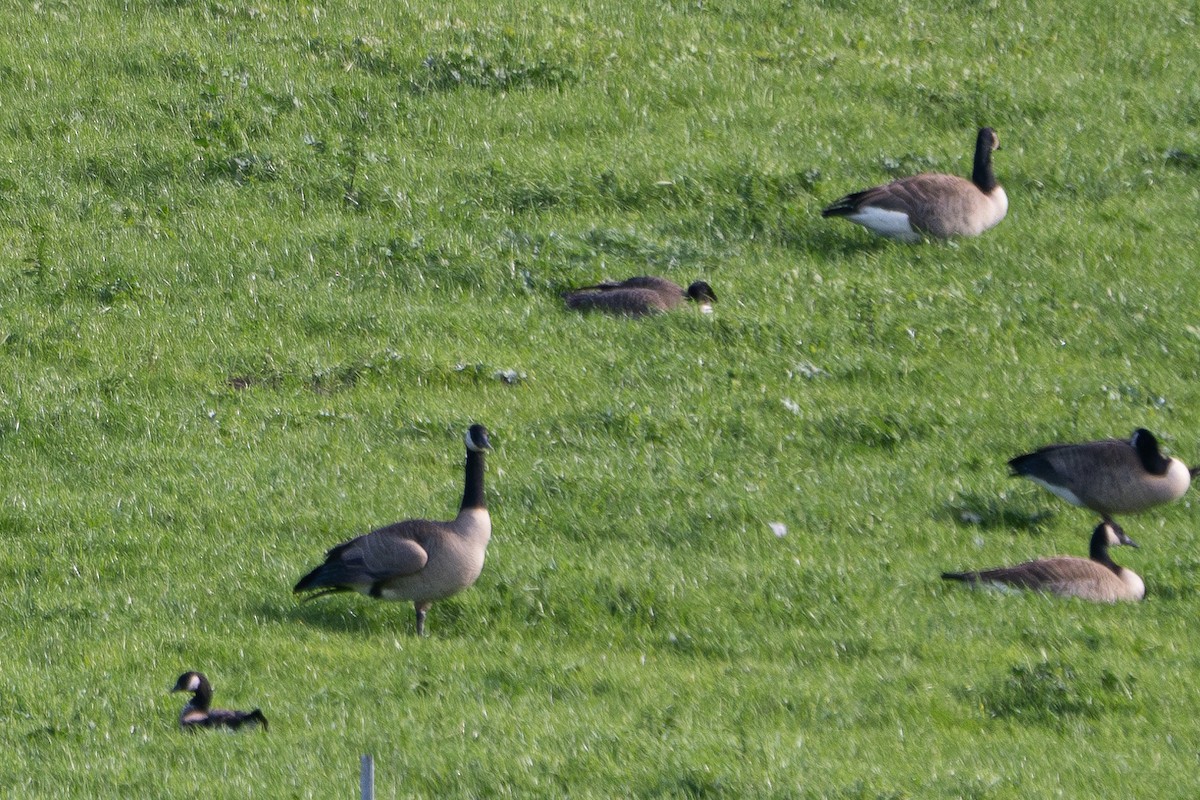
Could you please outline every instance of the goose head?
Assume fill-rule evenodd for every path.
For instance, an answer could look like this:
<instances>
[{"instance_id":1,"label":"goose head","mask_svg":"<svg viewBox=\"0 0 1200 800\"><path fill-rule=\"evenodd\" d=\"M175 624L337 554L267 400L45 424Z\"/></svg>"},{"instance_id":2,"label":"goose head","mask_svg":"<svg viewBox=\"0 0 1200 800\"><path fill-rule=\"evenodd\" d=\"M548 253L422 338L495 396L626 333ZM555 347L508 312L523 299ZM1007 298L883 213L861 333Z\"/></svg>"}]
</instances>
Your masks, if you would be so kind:
<instances>
[{"instance_id":1,"label":"goose head","mask_svg":"<svg viewBox=\"0 0 1200 800\"><path fill-rule=\"evenodd\" d=\"M205 687L210 686L208 681L205 675L199 672L189 671L179 676L179 677L171 692L187 692L196 693L201 691Z\"/></svg>"},{"instance_id":2,"label":"goose head","mask_svg":"<svg viewBox=\"0 0 1200 800\"><path fill-rule=\"evenodd\" d=\"M711 286L706 282L702 280L697 280L689 285L685 293L688 298L698 303L704 313L711 313L712 309L712 304L717 301L715 293Z\"/></svg>"},{"instance_id":3,"label":"goose head","mask_svg":"<svg viewBox=\"0 0 1200 800\"><path fill-rule=\"evenodd\" d=\"M1113 522L1103 522L1098 526L1097 533L1102 533L1105 548L1117 546L1130 546L1135 548L1139 547L1135 541L1130 538L1120 526Z\"/></svg>"},{"instance_id":4,"label":"goose head","mask_svg":"<svg viewBox=\"0 0 1200 800\"><path fill-rule=\"evenodd\" d=\"M1001 149L999 138L995 131L989 127L984 127L979 130L977 141L977 150L989 153Z\"/></svg>"},{"instance_id":5,"label":"goose head","mask_svg":"<svg viewBox=\"0 0 1200 800\"><path fill-rule=\"evenodd\" d=\"M1148 472L1158 475L1166 472L1171 461L1161 453L1159 442L1153 433L1144 428L1139 428L1131 435L1130 444L1137 453L1140 461Z\"/></svg>"},{"instance_id":6,"label":"goose head","mask_svg":"<svg viewBox=\"0 0 1200 800\"><path fill-rule=\"evenodd\" d=\"M487 428L481 424L476 423L471 425L468 429L465 436L465 443L468 450L474 452L483 452L491 449Z\"/></svg>"}]
</instances>

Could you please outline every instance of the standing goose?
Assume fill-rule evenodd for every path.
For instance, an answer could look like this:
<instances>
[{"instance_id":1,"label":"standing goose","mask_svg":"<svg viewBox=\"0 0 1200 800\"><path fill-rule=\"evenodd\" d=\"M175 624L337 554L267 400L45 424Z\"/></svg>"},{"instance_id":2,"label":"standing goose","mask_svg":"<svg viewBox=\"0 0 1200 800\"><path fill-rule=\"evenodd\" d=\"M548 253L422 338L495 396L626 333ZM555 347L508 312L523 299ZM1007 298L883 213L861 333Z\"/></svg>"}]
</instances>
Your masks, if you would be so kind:
<instances>
[{"instance_id":1,"label":"standing goose","mask_svg":"<svg viewBox=\"0 0 1200 800\"><path fill-rule=\"evenodd\" d=\"M416 613L416 633L423 636L426 613L434 601L444 599L471 586L481 573L492 529L484 489L484 452L491 448L484 425L472 424L466 434L465 488L458 515L451 522L411 519L388 525L338 545L328 551L324 562L299 580L293 592L316 591L308 599L345 591L356 591L376 599L413 601Z\"/></svg>"},{"instance_id":2,"label":"standing goose","mask_svg":"<svg viewBox=\"0 0 1200 800\"><path fill-rule=\"evenodd\" d=\"M998 137L991 128L983 127L978 132L971 180L942 173L923 173L847 195L822 210L822 217L841 216L885 237L907 242L916 242L927 236L945 239L956 236L976 236L998 224L1006 215L1008 203L1004 190L996 181L992 166L992 152L1000 147Z\"/></svg>"},{"instance_id":3,"label":"standing goose","mask_svg":"<svg viewBox=\"0 0 1200 800\"><path fill-rule=\"evenodd\" d=\"M1008 462L1014 476L1025 477L1072 504L1098 512L1106 522L1112 522L1112 515L1140 512L1178 499L1187 491L1194 473L1180 459L1164 457L1154 434L1139 427L1128 441L1112 439L1076 444L1053 444L1014 458Z\"/></svg>"},{"instance_id":4,"label":"standing goose","mask_svg":"<svg viewBox=\"0 0 1200 800\"><path fill-rule=\"evenodd\" d=\"M1095 528L1091 539L1089 559L1061 556L1030 561L1014 566L967 572L949 572L941 574L944 579L961 581L972 585L991 584L1046 592L1065 597L1075 597L1095 602L1139 601L1145 597L1145 584L1136 573L1113 562L1108 552L1108 547L1123 545L1138 547L1114 522L1103 522Z\"/></svg>"},{"instance_id":5,"label":"standing goose","mask_svg":"<svg viewBox=\"0 0 1200 800\"><path fill-rule=\"evenodd\" d=\"M210 683L203 673L189 671L179 676L172 692L189 692L193 695L191 699L184 707L179 718L182 729L190 732L202 728L227 728L236 730L244 726L261 725L264 732L268 730L268 722L259 708L249 712L211 708L213 691Z\"/></svg>"},{"instance_id":6,"label":"standing goose","mask_svg":"<svg viewBox=\"0 0 1200 800\"><path fill-rule=\"evenodd\" d=\"M698 302L703 312L710 313L716 297L710 285L701 280L695 281L685 290L670 280L654 276L636 276L619 282L606 282L595 285L570 290L562 295L569 308L579 310L597 310L619 315L640 316L668 311L678 307L688 300Z\"/></svg>"}]
</instances>

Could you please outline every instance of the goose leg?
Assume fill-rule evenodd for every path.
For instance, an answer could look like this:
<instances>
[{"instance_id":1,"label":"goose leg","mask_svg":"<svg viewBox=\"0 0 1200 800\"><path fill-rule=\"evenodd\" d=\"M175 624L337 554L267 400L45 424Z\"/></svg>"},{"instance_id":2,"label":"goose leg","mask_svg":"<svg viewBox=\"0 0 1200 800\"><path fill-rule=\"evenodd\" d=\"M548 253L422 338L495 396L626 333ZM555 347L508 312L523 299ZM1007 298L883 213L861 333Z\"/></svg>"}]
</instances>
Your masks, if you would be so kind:
<instances>
[{"instance_id":1,"label":"goose leg","mask_svg":"<svg viewBox=\"0 0 1200 800\"><path fill-rule=\"evenodd\" d=\"M424 625L427 612L431 605L431 602L419 602L414 604L416 613L416 632L418 636L424 635Z\"/></svg>"}]
</instances>

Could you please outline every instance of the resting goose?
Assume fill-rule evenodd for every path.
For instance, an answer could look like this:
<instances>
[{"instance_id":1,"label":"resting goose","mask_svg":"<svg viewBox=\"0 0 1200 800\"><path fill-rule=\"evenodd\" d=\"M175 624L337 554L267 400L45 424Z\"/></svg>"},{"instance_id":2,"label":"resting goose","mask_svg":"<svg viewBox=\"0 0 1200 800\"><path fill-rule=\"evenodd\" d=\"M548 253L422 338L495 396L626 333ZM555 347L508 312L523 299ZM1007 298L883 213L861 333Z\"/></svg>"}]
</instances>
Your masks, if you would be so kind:
<instances>
[{"instance_id":1,"label":"resting goose","mask_svg":"<svg viewBox=\"0 0 1200 800\"><path fill-rule=\"evenodd\" d=\"M973 585L999 585L1046 592L1065 597L1075 597L1095 602L1139 601L1145 597L1145 584L1136 573L1113 562L1108 552L1108 547L1123 545L1138 547L1114 522L1103 522L1095 528L1091 539L1089 559L1061 556L1035 560L1012 566L968 572L949 572L941 574L944 579L961 581Z\"/></svg>"},{"instance_id":2,"label":"resting goose","mask_svg":"<svg viewBox=\"0 0 1200 800\"><path fill-rule=\"evenodd\" d=\"M1113 515L1140 512L1178 499L1186 492L1195 473L1177 458L1168 458L1161 453L1157 439L1150 431L1139 427L1128 441L1112 439L1076 444L1053 444L1014 458L1008 462L1014 476L1025 477L1072 504L1095 511L1111 523Z\"/></svg>"},{"instance_id":3,"label":"resting goose","mask_svg":"<svg viewBox=\"0 0 1200 800\"><path fill-rule=\"evenodd\" d=\"M906 242L916 242L927 236L944 239L956 236L976 236L998 224L1006 215L1008 203L1004 190L996 181L992 166L992 152L1000 147L998 137L991 128L985 127L978 131L971 181L949 174L923 173L847 195L822 210L822 217L841 216L885 237Z\"/></svg>"},{"instance_id":4,"label":"resting goose","mask_svg":"<svg viewBox=\"0 0 1200 800\"><path fill-rule=\"evenodd\" d=\"M708 283L701 280L693 282L686 290L669 280L654 276L637 276L618 282L606 282L595 285L570 290L562 295L569 308L579 310L595 310L630 316L640 316L672 310L689 300L699 303L702 311L709 314L717 297Z\"/></svg>"},{"instance_id":5,"label":"resting goose","mask_svg":"<svg viewBox=\"0 0 1200 800\"><path fill-rule=\"evenodd\" d=\"M476 423L466 433L465 488L458 515L451 521L411 519L386 526L338 545L327 552L324 562L300 579L293 592L315 591L308 599L346 591L355 591L380 600L413 601L416 613L416 633L423 636L426 614L433 602L449 597L471 586L481 573L492 529L484 489L484 452L490 448L487 429Z\"/></svg>"},{"instance_id":6,"label":"resting goose","mask_svg":"<svg viewBox=\"0 0 1200 800\"><path fill-rule=\"evenodd\" d=\"M179 676L172 692L190 692L193 696L183 709L179 718L182 729L189 732L202 728L227 728L235 730L245 726L261 725L264 731L268 730L268 722L259 708L249 712L211 708L213 691L210 683L203 673L189 671Z\"/></svg>"}]
</instances>

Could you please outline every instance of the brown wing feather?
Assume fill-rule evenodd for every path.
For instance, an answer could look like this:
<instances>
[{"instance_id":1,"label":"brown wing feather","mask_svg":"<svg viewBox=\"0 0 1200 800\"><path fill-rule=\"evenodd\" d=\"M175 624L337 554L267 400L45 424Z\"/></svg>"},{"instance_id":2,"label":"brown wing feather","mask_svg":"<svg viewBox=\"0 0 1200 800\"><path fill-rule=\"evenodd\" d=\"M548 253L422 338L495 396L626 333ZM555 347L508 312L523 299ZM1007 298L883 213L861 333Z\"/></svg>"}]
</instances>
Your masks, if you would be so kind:
<instances>
[{"instance_id":1,"label":"brown wing feather","mask_svg":"<svg viewBox=\"0 0 1200 800\"><path fill-rule=\"evenodd\" d=\"M582 290L568 293L565 298L567 307L578 310L594 310L608 313L637 316L665 311L678 304L670 302L662 293L646 288L620 288L598 291ZM678 299L681 303L683 298L682 293Z\"/></svg>"},{"instance_id":2,"label":"brown wing feather","mask_svg":"<svg viewBox=\"0 0 1200 800\"><path fill-rule=\"evenodd\" d=\"M335 587L357 587L416 573L425 566L429 559L428 545L430 534L439 523L423 520L408 520L379 529L334 547L327 553L326 560L298 582L294 591Z\"/></svg>"},{"instance_id":3,"label":"brown wing feather","mask_svg":"<svg viewBox=\"0 0 1200 800\"><path fill-rule=\"evenodd\" d=\"M880 188L869 201L862 203L889 210L907 213L914 228L932 235L946 237L956 234L969 225L968 221L975 204L982 196L978 188L968 180L952 175L927 173L899 180Z\"/></svg>"},{"instance_id":4,"label":"brown wing feather","mask_svg":"<svg viewBox=\"0 0 1200 800\"><path fill-rule=\"evenodd\" d=\"M971 583L1002 584L1025 589L1050 592L1062 596L1078 597L1091 600L1106 601L1116 600L1123 588L1123 583L1114 571L1095 561L1081 558L1062 556L1027 562L1013 566L996 568L967 573L950 574L946 576Z\"/></svg>"}]
</instances>

